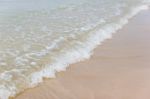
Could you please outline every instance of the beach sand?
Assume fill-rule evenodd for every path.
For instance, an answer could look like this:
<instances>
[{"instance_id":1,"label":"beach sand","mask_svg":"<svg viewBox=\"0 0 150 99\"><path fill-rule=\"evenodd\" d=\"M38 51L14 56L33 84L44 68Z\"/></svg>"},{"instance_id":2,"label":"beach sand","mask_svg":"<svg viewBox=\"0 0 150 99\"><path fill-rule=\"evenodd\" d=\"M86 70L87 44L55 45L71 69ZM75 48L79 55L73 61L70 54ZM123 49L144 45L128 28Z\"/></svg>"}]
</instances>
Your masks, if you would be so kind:
<instances>
[{"instance_id":1,"label":"beach sand","mask_svg":"<svg viewBox=\"0 0 150 99\"><path fill-rule=\"evenodd\" d=\"M76 64L71 65L65 72L61 72L57 74L55 79L48 79L35 88L29 89L15 97L15 99L150 99L150 93L149 95L150 89L150 11L148 10L140 13L135 17L131 19L129 23L122 29L117 32L119 33L114 34L112 39L107 40L101 45L95 49L94 53L90 59Z\"/></svg>"}]
</instances>

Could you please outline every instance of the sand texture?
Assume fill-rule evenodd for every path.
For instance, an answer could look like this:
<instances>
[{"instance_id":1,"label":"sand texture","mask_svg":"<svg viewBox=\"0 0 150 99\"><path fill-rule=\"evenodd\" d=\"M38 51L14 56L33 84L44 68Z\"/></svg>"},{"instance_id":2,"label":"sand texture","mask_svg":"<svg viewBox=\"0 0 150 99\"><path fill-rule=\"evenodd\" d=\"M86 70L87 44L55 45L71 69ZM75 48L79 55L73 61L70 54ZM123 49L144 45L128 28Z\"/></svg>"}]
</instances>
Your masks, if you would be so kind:
<instances>
[{"instance_id":1,"label":"sand texture","mask_svg":"<svg viewBox=\"0 0 150 99\"><path fill-rule=\"evenodd\" d=\"M101 45L95 49L93 56L88 60L72 65L64 72L57 73L57 77L54 79L49 79L35 88L29 89L15 97L15 99L150 99L150 93L149 95L150 89L150 11L143 11L135 17L131 19L129 23L122 29L117 32L119 33L114 34L112 39L106 41Z\"/></svg>"}]
</instances>

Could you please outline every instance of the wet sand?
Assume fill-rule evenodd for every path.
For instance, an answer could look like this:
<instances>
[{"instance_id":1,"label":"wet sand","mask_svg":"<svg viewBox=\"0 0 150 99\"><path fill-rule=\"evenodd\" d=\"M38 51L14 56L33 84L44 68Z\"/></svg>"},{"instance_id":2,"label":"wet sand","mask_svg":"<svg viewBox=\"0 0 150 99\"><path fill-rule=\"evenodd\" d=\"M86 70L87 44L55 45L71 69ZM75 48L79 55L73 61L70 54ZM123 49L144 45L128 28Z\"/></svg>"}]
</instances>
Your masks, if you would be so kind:
<instances>
[{"instance_id":1,"label":"wet sand","mask_svg":"<svg viewBox=\"0 0 150 99\"><path fill-rule=\"evenodd\" d=\"M149 95L150 89L150 10L144 11L139 14L135 17L131 19L129 23L122 29L117 32L119 33L114 34L112 39L106 41L101 45L97 48L95 50L93 55L90 59L70 66L65 72L57 73L57 78L45 80L45 82L40 84L37 88L29 89L22 93L18 95L15 99L150 99L150 93Z\"/></svg>"}]
</instances>

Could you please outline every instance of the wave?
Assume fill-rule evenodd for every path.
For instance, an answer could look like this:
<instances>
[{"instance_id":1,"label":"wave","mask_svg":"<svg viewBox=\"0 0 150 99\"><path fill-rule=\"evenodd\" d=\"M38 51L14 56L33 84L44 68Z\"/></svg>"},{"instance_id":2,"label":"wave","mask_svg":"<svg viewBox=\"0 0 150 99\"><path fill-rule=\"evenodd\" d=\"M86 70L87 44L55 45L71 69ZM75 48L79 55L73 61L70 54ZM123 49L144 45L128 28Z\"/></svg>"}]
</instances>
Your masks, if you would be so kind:
<instances>
[{"instance_id":1,"label":"wave","mask_svg":"<svg viewBox=\"0 0 150 99\"><path fill-rule=\"evenodd\" d=\"M89 59L92 54L94 49L105 41L105 40L110 39L112 38L112 34L115 33L116 33L117 30L121 29L124 25L128 23L129 19L136 15L137 14L141 11L143 10L147 10L148 8L148 6L146 5L142 5L142 6L134 8L130 13L122 18L123 19L118 20L118 22L110 24L107 25L102 28L98 29L95 30L93 34L89 35L88 39L84 42L84 45L73 46L75 47L71 49L66 49L66 52L57 57L57 61L55 63L51 64L49 64L42 70L34 73L30 76L31 80L30 86L33 87L37 85L38 83L43 82L43 77L50 78L55 78L55 74L56 72L65 71L67 67L71 64L76 63L82 61L86 59Z\"/></svg>"},{"instance_id":2,"label":"wave","mask_svg":"<svg viewBox=\"0 0 150 99\"><path fill-rule=\"evenodd\" d=\"M138 6L131 9L130 12L122 17L116 21L116 19L114 22L101 26L97 25L93 27L95 28L89 26L87 27L81 28L84 30L88 30L86 37L86 39L84 35L80 38L83 38L83 42L85 43L75 42L76 43L74 46L70 46L66 48L65 47L63 51L61 54L57 54L57 57L55 57L54 61L47 64L41 69L40 69L35 72L30 73L26 79L26 85L21 85L21 89L17 89L16 85L10 84L10 86L0 85L0 99L8 99L9 97L13 97L17 94L25 90L25 89L34 87L38 84L42 82L43 82L43 78L55 78L55 74L56 72L65 71L67 67L71 64L82 61L89 58L92 54L94 49L99 45L103 43L106 39L108 39L112 38L113 33L116 33L117 30L121 29L124 25L128 23L129 19L136 15L136 14L142 10L148 9L148 5L141 5L143 6ZM58 46L54 43L55 44L46 47L47 49L37 54L39 56L45 55L50 50L54 47ZM61 37L55 42L61 42L62 39L66 39L62 37ZM35 62L31 62L31 65L36 65L36 63ZM5 75L1 75L0 78L5 77ZM6 73L9 71L5 72ZM45 27L44 29L46 29ZM4 63L3 65L5 65Z\"/></svg>"}]
</instances>

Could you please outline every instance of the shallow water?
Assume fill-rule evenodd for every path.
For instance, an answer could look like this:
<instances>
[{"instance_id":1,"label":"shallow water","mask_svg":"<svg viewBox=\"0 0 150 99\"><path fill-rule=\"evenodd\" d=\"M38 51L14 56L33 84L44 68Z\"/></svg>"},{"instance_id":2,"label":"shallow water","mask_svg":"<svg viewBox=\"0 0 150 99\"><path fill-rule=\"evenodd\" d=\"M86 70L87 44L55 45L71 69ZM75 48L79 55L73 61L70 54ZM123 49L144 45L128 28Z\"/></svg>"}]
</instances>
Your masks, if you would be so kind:
<instances>
[{"instance_id":1,"label":"shallow water","mask_svg":"<svg viewBox=\"0 0 150 99\"><path fill-rule=\"evenodd\" d=\"M133 16L142 9L146 9L150 1L132 0L69 0L7 0L0 0L0 99L6 99L10 96L14 96L15 94L20 92L27 88L36 86L40 82L42 82L42 77L55 77L55 73L64 70L70 64L90 57L92 50L103 41L106 39L111 38L112 34L113 33L127 23L129 18Z\"/></svg>"}]
</instances>

